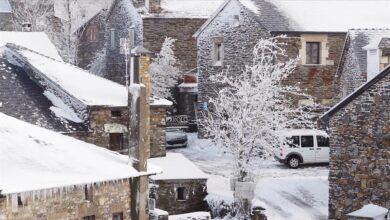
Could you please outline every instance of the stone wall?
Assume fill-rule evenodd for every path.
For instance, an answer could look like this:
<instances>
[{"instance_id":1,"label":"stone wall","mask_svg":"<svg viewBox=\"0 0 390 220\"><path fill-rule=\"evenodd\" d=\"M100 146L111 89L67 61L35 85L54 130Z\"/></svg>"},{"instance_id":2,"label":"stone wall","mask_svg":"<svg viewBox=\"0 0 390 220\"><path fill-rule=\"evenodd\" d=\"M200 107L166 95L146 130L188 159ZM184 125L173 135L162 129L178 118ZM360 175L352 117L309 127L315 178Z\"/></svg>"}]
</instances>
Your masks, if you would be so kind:
<instances>
[{"instance_id":1,"label":"stone wall","mask_svg":"<svg viewBox=\"0 0 390 220\"><path fill-rule=\"evenodd\" d=\"M60 193L58 190L54 190L52 195L49 190L46 199L42 193L38 199L38 193L33 197L27 197L27 198L23 205L17 205L17 194L12 200L11 196L7 198L0 198L0 219L5 220L9 219L16 220L43 219L51 220L68 219L82 219L82 217L95 215L95 219L112 219L112 215L115 213L123 213L123 219L130 220L130 195L131 197L129 180L107 183L95 184L86 187L91 187L92 196L92 200L86 200L85 195L85 190L84 186L72 187L68 188L66 192L64 190ZM16 209L11 206L12 202L16 203Z\"/></svg>"},{"instance_id":2,"label":"stone wall","mask_svg":"<svg viewBox=\"0 0 390 220\"><path fill-rule=\"evenodd\" d=\"M12 14L10 13L0 13L0 31L13 31L13 27Z\"/></svg>"},{"instance_id":3,"label":"stone wall","mask_svg":"<svg viewBox=\"0 0 390 220\"><path fill-rule=\"evenodd\" d=\"M202 179L198 180L194 179L194 180L188 179L190 180L160 180L153 182L153 185L157 186L157 191L151 190L151 198L156 198L156 208L158 208L167 211L170 215L187 213L199 211L207 211L207 205L204 200L207 194L206 181L208 180ZM177 201L177 193L176 189L179 187L185 187L186 200L182 201Z\"/></svg>"},{"instance_id":4,"label":"stone wall","mask_svg":"<svg viewBox=\"0 0 390 220\"><path fill-rule=\"evenodd\" d=\"M197 67L197 45L196 41L192 36L200 27L207 19L189 18L174 18L152 17L143 17L143 27L144 47L149 49L151 52L156 53L160 52L162 45L166 37L171 37L177 40L174 45L174 52L180 63L179 65L179 69L182 74L188 71Z\"/></svg>"},{"instance_id":5,"label":"stone wall","mask_svg":"<svg viewBox=\"0 0 390 220\"><path fill-rule=\"evenodd\" d=\"M330 120L329 126L331 146L330 155L330 171L329 180L330 186L329 215L329 219L347 219L346 214L361 208L365 204L372 203L389 208L390 204L389 197L390 199L390 147L390 117L389 113L390 109L390 73L378 82L333 115Z\"/></svg>"},{"instance_id":6,"label":"stone wall","mask_svg":"<svg viewBox=\"0 0 390 220\"><path fill-rule=\"evenodd\" d=\"M151 105L150 107L151 109L150 114L150 132L151 136L150 141L150 156L151 158L156 157L161 157L166 155L166 118L167 110L166 106L159 106Z\"/></svg>"},{"instance_id":7,"label":"stone wall","mask_svg":"<svg viewBox=\"0 0 390 220\"><path fill-rule=\"evenodd\" d=\"M253 56L252 52L257 40L267 35L267 33L259 23L255 21L251 13L235 1L231 1L226 7L197 38L198 50L197 54L198 60L198 102L203 103L208 102L208 97L212 97L215 96L215 91L219 86L211 83L209 77L214 74L222 71L229 64L229 70L231 74L238 74L242 72L245 64L249 64L252 60ZM216 41L221 41L218 43L222 43L224 51L224 56L222 65L215 65L212 58L213 52L213 46ZM240 15L240 25L236 26L232 14ZM204 134L201 124L198 128L199 135L202 137ZM199 120L202 115L200 111L197 115Z\"/></svg>"}]
</instances>

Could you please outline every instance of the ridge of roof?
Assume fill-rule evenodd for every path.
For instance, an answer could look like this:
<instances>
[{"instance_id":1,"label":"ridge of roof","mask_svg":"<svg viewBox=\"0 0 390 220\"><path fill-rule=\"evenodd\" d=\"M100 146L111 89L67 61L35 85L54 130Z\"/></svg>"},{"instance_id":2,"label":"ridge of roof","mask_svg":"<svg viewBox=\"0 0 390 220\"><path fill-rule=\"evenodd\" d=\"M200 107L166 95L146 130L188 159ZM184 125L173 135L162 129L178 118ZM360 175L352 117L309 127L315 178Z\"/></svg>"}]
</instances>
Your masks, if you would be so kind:
<instances>
[{"instance_id":1,"label":"ridge of roof","mask_svg":"<svg viewBox=\"0 0 390 220\"><path fill-rule=\"evenodd\" d=\"M369 89L379 81L389 74L390 74L390 65L388 65L385 69L370 80L364 84L362 85L353 92L347 96L322 115L321 115L319 120L326 121L328 121L330 117L334 114L339 110L344 107L348 104L365 91Z\"/></svg>"}]
</instances>

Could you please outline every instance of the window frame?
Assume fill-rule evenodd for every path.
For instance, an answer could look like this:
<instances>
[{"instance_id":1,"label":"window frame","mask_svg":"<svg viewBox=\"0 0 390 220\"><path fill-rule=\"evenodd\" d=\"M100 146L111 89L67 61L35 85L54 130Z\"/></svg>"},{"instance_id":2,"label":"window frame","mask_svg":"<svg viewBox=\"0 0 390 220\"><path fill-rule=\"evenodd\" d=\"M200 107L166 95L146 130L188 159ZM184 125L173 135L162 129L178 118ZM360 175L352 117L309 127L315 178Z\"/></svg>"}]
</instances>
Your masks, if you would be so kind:
<instances>
[{"instance_id":1,"label":"window frame","mask_svg":"<svg viewBox=\"0 0 390 220\"><path fill-rule=\"evenodd\" d=\"M89 215L91 216L86 216L82 217L82 220L95 220L95 215Z\"/></svg>"},{"instance_id":2,"label":"window frame","mask_svg":"<svg viewBox=\"0 0 390 220\"><path fill-rule=\"evenodd\" d=\"M92 25L88 27L86 33L88 43L89 42L98 42L98 26L96 25Z\"/></svg>"},{"instance_id":3,"label":"window frame","mask_svg":"<svg viewBox=\"0 0 390 220\"><path fill-rule=\"evenodd\" d=\"M84 185L84 199L91 202L93 201L93 188L92 184L89 188L88 185Z\"/></svg>"},{"instance_id":4,"label":"window frame","mask_svg":"<svg viewBox=\"0 0 390 220\"><path fill-rule=\"evenodd\" d=\"M185 201L187 200L186 196L187 198L186 193L186 187L180 186L181 187L176 187L176 200L179 201Z\"/></svg>"},{"instance_id":5,"label":"window frame","mask_svg":"<svg viewBox=\"0 0 390 220\"><path fill-rule=\"evenodd\" d=\"M115 36L116 38L115 34L116 36L116 30L115 28L111 28L110 31L110 47L113 51L116 47L116 41Z\"/></svg>"},{"instance_id":6,"label":"window frame","mask_svg":"<svg viewBox=\"0 0 390 220\"><path fill-rule=\"evenodd\" d=\"M115 212L117 213L113 213L112 216L112 220L118 220L116 218L118 214L119 216L119 220L123 220L123 212Z\"/></svg>"},{"instance_id":7,"label":"window frame","mask_svg":"<svg viewBox=\"0 0 390 220\"><path fill-rule=\"evenodd\" d=\"M321 42L317 41L306 41L306 64L309 65L320 65L321 63ZM314 59L314 47L311 45L317 45L317 50L316 57L317 55L315 62Z\"/></svg>"},{"instance_id":8,"label":"window frame","mask_svg":"<svg viewBox=\"0 0 390 220\"><path fill-rule=\"evenodd\" d=\"M124 148L124 134L122 133L109 133L109 149L114 151L123 150ZM120 136L120 142L118 148L117 146L113 146L114 143L112 141L115 137L116 135Z\"/></svg>"}]
</instances>

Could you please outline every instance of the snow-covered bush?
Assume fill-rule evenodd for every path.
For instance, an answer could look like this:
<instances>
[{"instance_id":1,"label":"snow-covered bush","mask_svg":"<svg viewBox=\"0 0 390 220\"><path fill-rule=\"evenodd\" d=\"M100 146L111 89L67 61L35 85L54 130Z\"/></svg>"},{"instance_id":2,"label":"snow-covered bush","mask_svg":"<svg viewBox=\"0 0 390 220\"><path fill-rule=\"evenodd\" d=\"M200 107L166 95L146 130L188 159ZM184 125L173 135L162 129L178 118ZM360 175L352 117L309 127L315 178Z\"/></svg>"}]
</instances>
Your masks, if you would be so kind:
<instances>
[{"instance_id":1,"label":"snow-covered bush","mask_svg":"<svg viewBox=\"0 0 390 220\"><path fill-rule=\"evenodd\" d=\"M253 162L270 157L275 146L279 146L280 140L279 131L290 128L314 127L311 111L305 106L299 107L293 106L291 97L296 96L303 98L312 98L305 94L295 85L286 85L285 81L287 76L293 72L299 58L289 59L285 62L279 62L280 58L287 58L286 52L283 48L283 43L278 42L278 38L285 38L280 36L266 39L260 39L253 50L253 63L246 67L244 71L240 73L224 71L208 78L217 86L221 88L214 97L209 97L209 110L204 112L202 123L208 136L218 146L223 148L234 157L234 177L241 181L250 181Z\"/></svg>"},{"instance_id":2,"label":"snow-covered bush","mask_svg":"<svg viewBox=\"0 0 390 220\"><path fill-rule=\"evenodd\" d=\"M163 44L160 52L155 59L153 59L150 65L151 89L151 94L158 97L165 98L169 98L173 99L172 95L171 90L177 83L179 76L179 70L176 66L178 63L178 61L174 54L174 51L173 51L175 39L167 37Z\"/></svg>"}]
</instances>

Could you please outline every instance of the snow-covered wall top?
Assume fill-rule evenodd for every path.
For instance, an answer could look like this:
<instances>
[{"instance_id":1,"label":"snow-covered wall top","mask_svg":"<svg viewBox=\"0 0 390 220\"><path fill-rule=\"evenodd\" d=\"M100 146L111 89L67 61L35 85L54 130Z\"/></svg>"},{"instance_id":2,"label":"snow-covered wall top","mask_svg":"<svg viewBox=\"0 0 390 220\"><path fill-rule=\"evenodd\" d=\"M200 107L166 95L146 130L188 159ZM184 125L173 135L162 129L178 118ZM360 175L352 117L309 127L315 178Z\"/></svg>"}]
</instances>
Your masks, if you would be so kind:
<instances>
[{"instance_id":1,"label":"snow-covered wall top","mask_svg":"<svg viewBox=\"0 0 390 220\"><path fill-rule=\"evenodd\" d=\"M0 13L11 13L12 11L12 9L8 0L0 0Z\"/></svg>"},{"instance_id":2,"label":"snow-covered wall top","mask_svg":"<svg viewBox=\"0 0 390 220\"><path fill-rule=\"evenodd\" d=\"M355 28L390 28L390 1L376 0L367 1L355 0L336 0L338 1L320 0L315 1L299 0L290 1L282 0L264 0L272 3L277 6L278 10L288 18L293 30L298 31L340 32L346 32L350 29ZM263 0L251 0L254 1L265 1Z\"/></svg>"},{"instance_id":3,"label":"snow-covered wall top","mask_svg":"<svg viewBox=\"0 0 390 220\"><path fill-rule=\"evenodd\" d=\"M95 75L73 65L46 57L32 51L24 49L18 49L16 52L32 66L43 74L54 83L55 83L72 96L76 98L87 106L104 106L123 107L127 106L127 91L126 87L119 84Z\"/></svg>"},{"instance_id":4,"label":"snow-covered wall top","mask_svg":"<svg viewBox=\"0 0 390 220\"><path fill-rule=\"evenodd\" d=\"M133 167L128 157L91 144L86 143L73 138L26 123L0 113L0 188L2 194L7 194L56 188L85 184L96 183L135 177L141 175ZM150 165L148 171L150 173L155 173L160 171L156 166Z\"/></svg>"},{"instance_id":5,"label":"snow-covered wall top","mask_svg":"<svg viewBox=\"0 0 390 220\"><path fill-rule=\"evenodd\" d=\"M90 20L101 11L109 9L114 1L115 0L78 0L74 1L62 0L54 0L54 8L55 16L62 19L66 21L70 20L72 25L71 28L72 33L76 31ZM69 8L71 13L69 13L68 8Z\"/></svg>"},{"instance_id":6,"label":"snow-covered wall top","mask_svg":"<svg viewBox=\"0 0 390 220\"><path fill-rule=\"evenodd\" d=\"M148 163L151 163L156 165L162 169L162 173L151 177L151 179L156 180L169 180L192 179L207 179L208 175L204 173L204 172L188 159L180 153L167 153L165 157L161 157L148 159Z\"/></svg>"},{"instance_id":7,"label":"snow-covered wall top","mask_svg":"<svg viewBox=\"0 0 390 220\"><path fill-rule=\"evenodd\" d=\"M161 3L162 12L158 15L165 17L176 18L206 18L210 17L215 10L225 1L222 0L162 0Z\"/></svg>"},{"instance_id":8,"label":"snow-covered wall top","mask_svg":"<svg viewBox=\"0 0 390 220\"><path fill-rule=\"evenodd\" d=\"M55 46L49 39L47 35L43 32L6 32L0 31L0 47L4 46L8 43L15 44L29 49L45 55L57 60L62 61L62 59L59 54Z\"/></svg>"}]
</instances>

